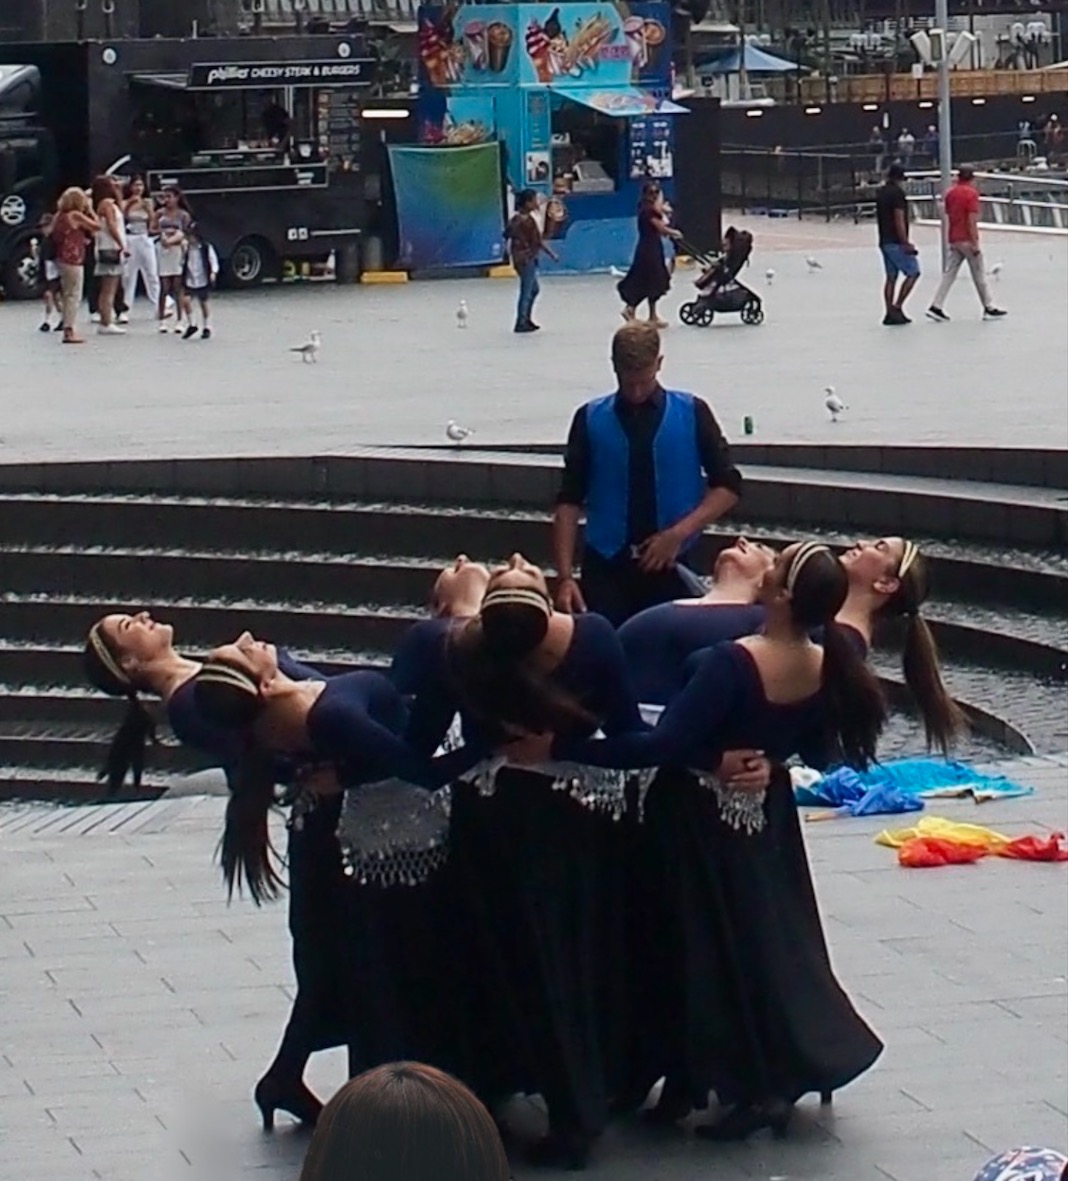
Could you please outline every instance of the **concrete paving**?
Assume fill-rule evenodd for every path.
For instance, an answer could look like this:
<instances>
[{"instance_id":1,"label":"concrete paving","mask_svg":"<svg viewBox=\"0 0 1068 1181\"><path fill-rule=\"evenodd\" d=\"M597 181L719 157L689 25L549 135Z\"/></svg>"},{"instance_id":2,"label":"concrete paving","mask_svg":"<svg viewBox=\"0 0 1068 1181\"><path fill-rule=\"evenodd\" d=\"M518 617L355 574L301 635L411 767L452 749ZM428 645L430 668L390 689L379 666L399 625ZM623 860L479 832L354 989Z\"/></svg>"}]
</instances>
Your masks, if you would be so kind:
<instances>
[{"instance_id":1,"label":"concrete paving","mask_svg":"<svg viewBox=\"0 0 1068 1181\"><path fill-rule=\"evenodd\" d=\"M36 805L0 807L0 978L4 1019L0 1045L0 1118L5 1176L24 1181L141 1181L156 1177L219 1181L295 1181L307 1140L286 1124L272 1137L259 1132L248 1092L272 1054L293 989L283 907L226 906L211 860L224 802L212 796L185 796L153 804L52 811ZM982 1160L1021 1142L1068 1148L1068 867L989 860L975 866L922 872L901 869L893 853L871 841L887 818L812 824L805 829L833 956L842 980L888 1046L879 1064L823 1111L808 1100L791 1139L719 1149L681 1132L655 1138L634 1127L612 1130L588 1177L615 1181L920 1181L970 1181ZM1033 798L982 805L943 801L927 812L986 824L1010 834L1068 829L1068 757L1020 760L1004 769L1038 789ZM333 1051L315 1059L309 1078L324 1096L343 1080L344 1063Z\"/></svg>"},{"instance_id":2,"label":"concrete paving","mask_svg":"<svg viewBox=\"0 0 1068 1181\"><path fill-rule=\"evenodd\" d=\"M353 288L317 283L218 296L215 339L207 343L157 335L143 300L127 338L90 337L83 348L62 348L57 334L38 334L38 307L11 303L0 306L0 462L48 459L343 452L371 444L442 441L449 417L475 428L477 443L562 440L575 405L610 386L606 344L620 318L612 278L598 277L546 278L538 313L544 332L518 339L511 332L515 281L471 280ZM935 230L918 228L925 277L910 306L914 325L887 329L880 324L882 271L871 226L743 220L756 233L756 249L746 279L766 300L767 322L755 329L729 315L705 330L679 325L676 308L691 293L692 272L681 272L662 310L675 322L667 335L665 381L709 398L729 435L740 435L744 416L755 419L757 441L952 443L1068 446L1068 336L1068 238L1004 232L986 235L986 256L1005 264L993 291L1011 314L1003 323L984 323L968 276L962 276L946 305L953 323L936 326L922 317L938 276ZM317 328L324 338L319 365L304 364L288 350ZM837 425L830 424L822 403L829 383L851 408ZM461 297L470 305L469 328L458 331L454 314ZM804 258L818 256L825 269L809 275Z\"/></svg>"}]
</instances>

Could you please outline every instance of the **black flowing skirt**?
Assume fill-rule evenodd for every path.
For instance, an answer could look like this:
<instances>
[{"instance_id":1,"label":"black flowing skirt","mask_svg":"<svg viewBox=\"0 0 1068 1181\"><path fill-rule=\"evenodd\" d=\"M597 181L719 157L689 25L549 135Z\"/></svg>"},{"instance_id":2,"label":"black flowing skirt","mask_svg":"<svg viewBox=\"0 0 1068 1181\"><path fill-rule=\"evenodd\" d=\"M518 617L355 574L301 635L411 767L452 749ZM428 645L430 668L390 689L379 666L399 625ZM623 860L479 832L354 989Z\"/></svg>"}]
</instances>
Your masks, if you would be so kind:
<instances>
[{"instance_id":1,"label":"black flowing skirt","mask_svg":"<svg viewBox=\"0 0 1068 1181\"><path fill-rule=\"evenodd\" d=\"M455 940L457 960L463 970L463 1004L471 1016L466 1077L488 1105L519 1091L544 1096L553 1130L597 1135L606 1124L609 1102L621 1076L626 996L622 893L625 825L581 805L539 773L507 768L497 774L495 794L486 797L469 785L454 786L450 869L456 883Z\"/></svg>"},{"instance_id":2,"label":"black flowing skirt","mask_svg":"<svg viewBox=\"0 0 1068 1181\"><path fill-rule=\"evenodd\" d=\"M336 834L341 805L341 796L327 799L288 830L287 862L289 890L289 926L297 988L287 1033L295 1050L315 1051L349 1043L349 1002L344 983L343 963L345 898L349 883L344 874L340 848Z\"/></svg>"},{"instance_id":3,"label":"black flowing skirt","mask_svg":"<svg viewBox=\"0 0 1068 1181\"><path fill-rule=\"evenodd\" d=\"M714 1089L723 1103L781 1098L793 1102L806 1093L836 1091L868 1069L881 1053L882 1043L852 1006L831 967L788 772L781 768L767 791L765 828L749 834L724 822L714 792L687 772L661 771L646 797L644 825L633 847L630 874L631 1019L634 1030L630 1082L650 1085L666 1074L697 1099Z\"/></svg>"},{"instance_id":4,"label":"black flowing skirt","mask_svg":"<svg viewBox=\"0 0 1068 1181\"><path fill-rule=\"evenodd\" d=\"M617 285L617 290L624 303L630 307L636 307L646 300L657 301L667 293L671 284L670 274L665 261L661 236L655 232L642 231L627 275Z\"/></svg>"}]
</instances>

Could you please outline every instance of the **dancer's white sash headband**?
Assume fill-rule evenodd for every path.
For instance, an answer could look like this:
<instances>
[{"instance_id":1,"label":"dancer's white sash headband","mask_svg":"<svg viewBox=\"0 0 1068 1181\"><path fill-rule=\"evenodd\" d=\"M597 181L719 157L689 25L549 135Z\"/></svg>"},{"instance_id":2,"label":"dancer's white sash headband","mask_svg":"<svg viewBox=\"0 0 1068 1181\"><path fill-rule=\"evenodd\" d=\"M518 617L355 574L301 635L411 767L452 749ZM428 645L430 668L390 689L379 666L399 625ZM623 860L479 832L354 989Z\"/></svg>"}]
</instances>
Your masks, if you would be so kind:
<instances>
[{"instance_id":1,"label":"dancer's white sash headband","mask_svg":"<svg viewBox=\"0 0 1068 1181\"><path fill-rule=\"evenodd\" d=\"M101 633L101 626L99 622L91 627L88 636L89 642L94 652L109 673L122 684L132 688L132 682L130 677L122 668L109 650Z\"/></svg>"},{"instance_id":2,"label":"dancer's white sash headband","mask_svg":"<svg viewBox=\"0 0 1068 1181\"><path fill-rule=\"evenodd\" d=\"M259 693L259 688L254 678L249 674L232 666L218 662L205 664L197 676L197 682L202 684L206 683L226 685L258 697Z\"/></svg>"},{"instance_id":3,"label":"dancer's white sash headband","mask_svg":"<svg viewBox=\"0 0 1068 1181\"><path fill-rule=\"evenodd\" d=\"M487 608L499 605L516 604L532 606L537 608L547 615L551 615L552 607L545 595L541 592L530 588L509 588L501 587L488 592L482 600L481 612L485 612Z\"/></svg>"},{"instance_id":4,"label":"dancer's white sash headband","mask_svg":"<svg viewBox=\"0 0 1068 1181\"><path fill-rule=\"evenodd\" d=\"M814 542L806 542L800 547L793 557L787 572L785 583L786 590L792 592L799 576L806 563L814 556L819 553L831 553L827 546Z\"/></svg>"},{"instance_id":5,"label":"dancer's white sash headband","mask_svg":"<svg viewBox=\"0 0 1068 1181\"><path fill-rule=\"evenodd\" d=\"M897 576L900 579L904 577L919 555L919 549L917 545L911 541L905 540L902 557L898 567Z\"/></svg>"}]
</instances>

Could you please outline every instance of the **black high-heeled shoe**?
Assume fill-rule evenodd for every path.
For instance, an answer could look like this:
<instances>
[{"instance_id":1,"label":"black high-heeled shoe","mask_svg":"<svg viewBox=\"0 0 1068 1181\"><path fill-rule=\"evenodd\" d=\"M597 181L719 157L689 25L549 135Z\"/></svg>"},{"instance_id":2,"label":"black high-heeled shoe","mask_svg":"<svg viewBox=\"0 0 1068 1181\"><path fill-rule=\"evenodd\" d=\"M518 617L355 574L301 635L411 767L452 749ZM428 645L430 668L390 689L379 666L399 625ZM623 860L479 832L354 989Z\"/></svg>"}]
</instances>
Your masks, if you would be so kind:
<instances>
[{"instance_id":1,"label":"black high-heeled shoe","mask_svg":"<svg viewBox=\"0 0 1068 1181\"><path fill-rule=\"evenodd\" d=\"M658 1101L655 1106L641 1113L643 1120L649 1126L663 1128L669 1127L687 1118L696 1108L694 1098L685 1084L676 1083L669 1076L666 1080Z\"/></svg>"},{"instance_id":2,"label":"black high-heeled shoe","mask_svg":"<svg viewBox=\"0 0 1068 1181\"><path fill-rule=\"evenodd\" d=\"M699 1126L694 1133L700 1138L717 1142L741 1142L765 1128L770 1130L776 1139L785 1138L793 1112L793 1106L785 1103L764 1104L738 1104L715 1124Z\"/></svg>"},{"instance_id":3,"label":"black high-heeled shoe","mask_svg":"<svg viewBox=\"0 0 1068 1181\"><path fill-rule=\"evenodd\" d=\"M524 1155L528 1163L536 1167L564 1169L568 1171L583 1171L587 1166L593 1142L591 1137L583 1133L571 1132L567 1133L550 1131L548 1135L528 1147Z\"/></svg>"},{"instance_id":4,"label":"black high-heeled shoe","mask_svg":"<svg viewBox=\"0 0 1068 1181\"><path fill-rule=\"evenodd\" d=\"M267 1074L260 1079L254 1091L254 1100L261 1113L265 1133L274 1129L274 1113L280 1110L288 1113L305 1126L314 1127L324 1105L301 1080L286 1080Z\"/></svg>"}]
</instances>

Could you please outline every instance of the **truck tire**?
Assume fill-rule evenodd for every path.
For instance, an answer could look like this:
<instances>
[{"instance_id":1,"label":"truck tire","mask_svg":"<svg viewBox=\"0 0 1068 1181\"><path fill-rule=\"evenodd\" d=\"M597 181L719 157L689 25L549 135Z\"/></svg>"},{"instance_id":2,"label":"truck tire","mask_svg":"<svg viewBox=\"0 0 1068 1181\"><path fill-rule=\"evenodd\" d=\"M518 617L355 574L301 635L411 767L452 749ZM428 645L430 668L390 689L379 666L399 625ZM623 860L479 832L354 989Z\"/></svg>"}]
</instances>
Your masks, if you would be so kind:
<instances>
[{"instance_id":1,"label":"truck tire","mask_svg":"<svg viewBox=\"0 0 1068 1181\"><path fill-rule=\"evenodd\" d=\"M239 289L258 286L267 278L272 277L277 268L277 262L273 250L264 239L257 237L249 237L238 242L226 262L226 277L228 286Z\"/></svg>"},{"instance_id":2,"label":"truck tire","mask_svg":"<svg viewBox=\"0 0 1068 1181\"><path fill-rule=\"evenodd\" d=\"M10 253L3 266L0 282L6 298L10 300L31 300L40 297L42 288L42 269L37 259L33 256L32 239L27 237L14 242Z\"/></svg>"},{"instance_id":3,"label":"truck tire","mask_svg":"<svg viewBox=\"0 0 1068 1181\"><path fill-rule=\"evenodd\" d=\"M361 255L360 244L358 240L343 242L338 248L336 254L336 281L340 284L354 284L358 282L361 274Z\"/></svg>"}]
</instances>

